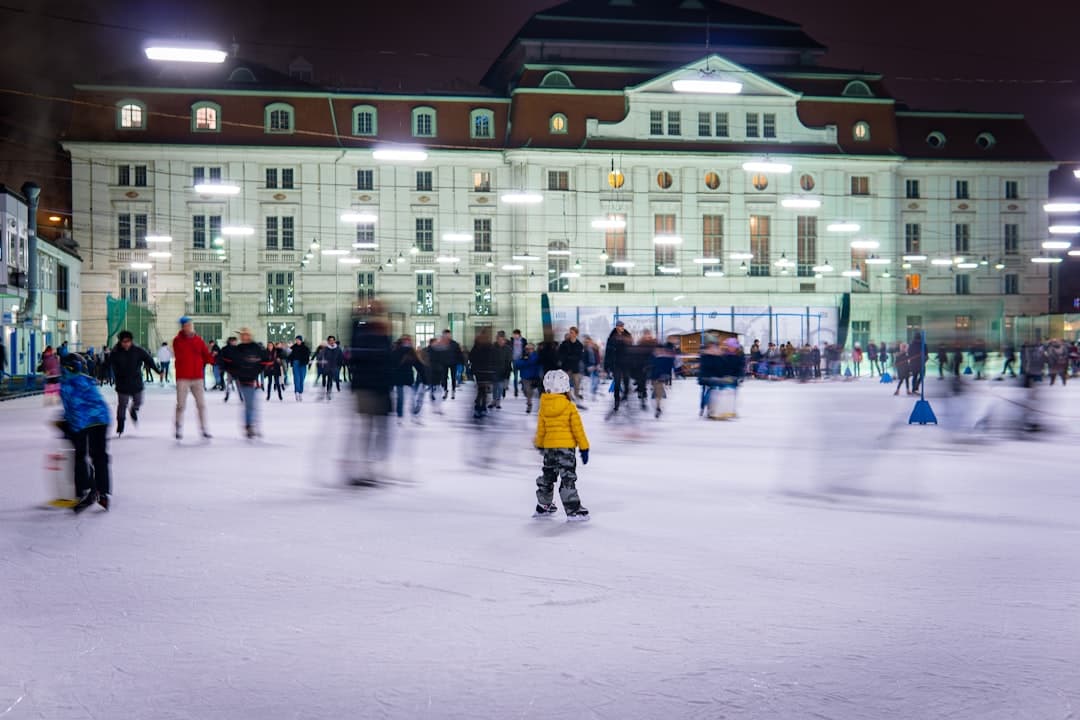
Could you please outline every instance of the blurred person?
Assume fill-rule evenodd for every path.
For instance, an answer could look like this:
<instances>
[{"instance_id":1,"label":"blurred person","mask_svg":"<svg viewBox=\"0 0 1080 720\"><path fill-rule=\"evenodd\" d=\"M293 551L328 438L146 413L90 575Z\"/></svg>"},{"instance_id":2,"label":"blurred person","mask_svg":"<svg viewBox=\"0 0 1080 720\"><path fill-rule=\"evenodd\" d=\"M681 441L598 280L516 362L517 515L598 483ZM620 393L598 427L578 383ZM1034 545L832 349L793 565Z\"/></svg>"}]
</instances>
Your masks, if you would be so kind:
<instances>
[{"instance_id":1,"label":"blurred person","mask_svg":"<svg viewBox=\"0 0 1080 720\"><path fill-rule=\"evenodd\" d=\"M173 358L172 353L168 346L168 342L163 342L157 352L157 359L158 365L161 369L160 376L161 385L164 386L168 381L169 369Z\"/></svg>"},{"instance_id":2,"label":"blurred person","mask_svg":"<svg viewBox=\"0 0 1080 720\"><path fill-rule=\"evenodd\" d=\"M255 341L249 328L243 327L238 331L239 341L223 359L229 374L235 381L238 392L242 399L245 436L250 440L260 436L258 396L260 392L259 379L275 361L270 354L271 343L265 347Z\"/></svg>"},{"instance_id":3,"label":"blurred person","mask_svg":"<svg viewBox=\"0 0 1080 720\"><path fill-rule=\"evenodd\" d=\"M625 328L625 323L619 319L608 338L603 357L604 367L612 381L612 387L614 394L614 406L607 418L618 412L622 399L629 395L630 383L630 360L629 356L632 343L631 335Z\"/></svg>"},{"instance_id":4,"label":"blurred person","mask_svg":"<svg viewBox=\"0 0 1080 720\"><path fill-rule=\"evenodd\" d=\"M501 400L505 396L507 385L510 379L513 368L512 348L504 334L501 330L497 335L495 345L497 362L495 380L493 384L493 404L495 408L501 409Z\"/></svg>"},{"instance_id":5,"label":"blurred person","mask_svg":"<svg viewBox=\"0 0 1080 720\"><path fill-rule=\"evenodd\" d=\"M906 395L911 395L910 383L912 359L908 352L908 345L901 344L895 357L894 362L894 366L897 382L897 386L893 396L898 396L901 387L904 387ZM917 360L921 362L921 357Z\"/></svg>"},{"instance_id":6,"label":"blurred person","mask_svg":"<svg viewBox=\"0 0 1080 720\"><path fill-rule=\"evenodd\" d=\"M267 343L265 350L266 351L267 361L264 365L263 376L265 380L266 392L266 401L271 399L272 391L276 391L280 402L283 401L282 379L283 363L284 362L279 350L274 343Z\"/></svg>"},{"instance_id":7,"label":"blurred person","mask_svg":"<svg viewBox=\"0 0 1080 720\"><path fill-rule=\"evenodd\" d=\"M1010 342L1004 346L1002 353L1004 360L1004 364L999 379L1003 379L1007 371L1013 379L1018 376L1013 368L1016 357L1015 346Z\"/></svg>"},{"instance_id":8,"label":"blurred person","mask_svg":"<svg viewBox=\"0 0 1080 720\"><path fill-rule=\"evenodd\" d=\"M647 405L649 381L648 376L651 359L657 343L650 329L644 329L638 343L629 348L629 368L631 377L634 382L635 390L642 410L647 410Z\"/></svg>"},{"instance_id":9,"label":"blurred person","mask_svg":"<svg viewBox=\"0 0 1080 720\"><path fill-rule=\"evenodd\" d=\"M879 374L882 375L888 374L889 352L888 344L884 341L880 343L878 350L878 364Z\"/></svg>"},{"instance_id":10,"label":"blurred person","mask_svg":"<svg viewBox=\"0 0 1080 720\"><path fill-rule=\"evenodd\" d=\"M512 366L513 364L512 376L513 388L515 397L519 395L520 373L516 362L524 356L526 346L529 345L528 341L523 337L520 329L514 329L511 334L511 338L510 343L512 351Z\"/></svg>"},{"instance_id":11,"label":"blurred person","mask_svg":"<svg viewBox=\"0 0 1080 720\"><path fill-rule=\"evenodd\" d=\"M463 351L459 343L453 339L450 329L445 329L433 346L431 366L436 384L443 389L443 400L447 399L448 390L447 383L447 378L449 374L449 399L456 399L456 391L460 378L459 365L464 365L465 360Z\"/></svg>"},{"instance_id":12,"label":"blurred person","mask_svg":"<svg viewBox=\"0 0 1080 720\"><path fill-rule=\"evenodd\" d=\"M971 358L976 380L985 380L984 373L986 363L988 355L984 340L977 340L971 352Z\"/></svg>"},{"instance_id":13,"label":"blurred person","mask_svg":"<svg viewBox=\"0 0 1080 720\"><path fill-rule=\"evenodd\" d=\"M44 405L49 406L57 404L60 400L61 366L60 356L56 353L51 345L47 345L43 352L37 370L45 374L44 397ZM0 347L4 343L0 341Z\"/></svg>"},{"instance_id":14,"label":"blurred person","mask_svg":"<svg viewBox=\"0 0 1080 720\"><path fill-rule=\"evenodd\" d=\"M497 375L500 361L500 352L491 341L490 333L486 330L481 330L477 335L473 346L469 352L469 360L477 387L474 408L473 419L481 419L486 415L490 398Z\"/></svg>"},{"instance_id":15,"label":"blurred person","mask_svg":"<svg viewBox=\"0 0 1080 720\"><path fill-rule=\"evenodd\" d=\"M649 368L649 379L652 387L656 418L661 418L663 402L666 396L666 388L671 379L677 355L674 339L670 336L663 345L657 345L652 352Z\"/></svg>"},{"instance_id":16,"label":"blurred person","mask_svg":"<svg viewBox=\"0 0 1080 720\"><path fill-rule=\"evenodd\" d=\"M918 394L924 378L923 338L921 333L916 333L908 347L908 353L909 359L908 370L911 380L911 393Z\"/></svg>"},{"instance_id":17,"label":"blurred person","mask_svg":"<svg viewBox=\"0 0 1080 720\"><path fill-rule=\"evenodd\" d=\"M221 348L215 339L209 346L210 355L214 358L212 369L215 382L211 390L216 391L225 391L225 387L223 365L223 361L220 356Z\"/></svg>"},{"instance_id":18,"label":"blurred person","mask_svg":"<svg viewBox=\"0 0 1080 720\"><path fill-rule=\"evenodd\" d=\"M323 368L322 359L325 348L325 343L320 343L317 347L313 355L316 372L316 382L315 384L317 388L323 388Z\"/></svg>"},{"instance_id":19,"label":"blurred person","mask_svg":"<svg viewBox=\"0 0 1080 720\"><path fill-rule=\"evenodd\" d=\"M581 379L585 350L584 346L578 338L578 327L571 326L566 337L559 346L558 351L561 369L569 375L576 400L584 400L581 391Z\"/></svg>"},{"instance_id":20,"label":"blurred person","mask_svg":"<svg viewBox=\"0 0 1080 720\"><path fill-rule=\"evenodd\" d=\"M72 508L75 513L80 513L96 503L106 510L110 507L111 495L110 460L107 447L107 435L110 418L109 409L97 385L86 372L86 361L79 353L69 352L64 356L62 364L61 396L64 412L62 424L65 433L74 445L74 468L76 492L80 499Z\"/></svg>"},{"instance_id":21,"label":"blurred person","mask_svg":"<svg viewBox=\"0 0 1080 720\"><path fill-rule=\"evenodd\" d=\"M1062 341L1056 338L1051 340L1046 344L1045 351L1045 358L1048 371L1050 378L1050 385L1054 386L1056 378L1060 377L1063 387L1067 381L1069 365L1069 353L1068 349Z\"/></svg>"},{"instance_id":22,"label":"blurred person","mask_svg":"<svg viewBox=\"0 0 1080 720\"><path fill-rule=\"evenodd\" d=\"M534 445L543 453L542 474L537 478L536 505L534 517L551 516L559 510L553 502L555 482L561 478L559 494L568 521L583 521L589 519L589 510L582 506L576 486L576 450L580 451L582 463L587 465L589 458L589 443L577 408L570 395L571 388L569 376L562 369L547 372L543 379L544 392L541 396Z\"/></svg>"},{"instance_id":23,"label":"blurred person","mask_svg":"<svg viewBox=\"0 0 1080 720\"><path fill-rule=\"evenodd\" d=\"M861 366L864 354L860 344L856 343L851 356L853 367L853 374L858 378L861 374Z\"/></svg>"},{"instance_id":24,"label":"blurred person","mask_svg":"<svg viewBox=\"0 0 1080 720\"><path fill-rule=\"evenodd\" d=\"M173 341L173 348L177 399L175 417L175 436L178 441L182 439L183 419L186 403L186 398L190 394L195 400L200 428L204 439L208 440L212 437L207 429L204 392L205 366L214 364L214 359L203 339L195 333L193 323L190 317L184 316L179 319L180 330Z\"/></svg>"},{"instance_id":25,"label":"blurred person","mask_svg":"<svg viewBox=\"0 0 1080 720\"><path fill-rule=\"evenodd\" d=\"M377 465L389 457L389 434L388 419L391 408L390 394L393 381L392 350L389 324L380 302L372 301L363 314L358 314L353 321L349 357L351 385L355 397L358 422L358 437L355 445L350 441L349 447L359 448L360 466L349 480L352 485L370 485L377 482Z\"/></svg>"},{"instance_id":26,"label":"blurred person","mask_svg":"<svg viewBox=\"0 0 1080 720\"><path fill-rule=\"evenodd\" d=\"M289 384L289 371L291 367L291 345L287 345L283 342L279 341L274 344L282 369L282 386L286 388Z\"/></svg>"},{"instance_id":27,"label":"blurred person","mask_svg":"<svg viewBox=\"0 0 1080 720\"><path fill-rule=\"evenodd\" d=\"M519 374L523 393L526 400L526 414L531 413L533 406L533 400L534 394L539 394L538 390L541 380L541 368L539 356L530 342L525 347L522 357L515 361L515 371Z\"/></svg>"},{"instance_id":28,"label":"blurred person","mask_svg":"<svg viewBox=\"0 0 1080 720\"><path fill-rule=\"evenodd\" d=\"M406 334L402 336L392 348L390 363L393 387L395 392L395 408L399 424L404 420L406 393L412 389L417 380L418 371L422 372L421 364L417 353L413 345L411 336Z\"/></svg>"},{"instance_id":29,"label":"blurred person","mask_svg":"<svg viewBox=\"0 0 1080 720\"><path fill-rule=\"evenodd\" d=\"M591 336L587 335L584 338L584 343L585 352L583 361L585 366L585 372L590 381L590 399L596 401L600 380L600 371L602 367L602 361L601 352L599 346Z\"/></svg>"},{"instance_id":30,"label":"blurred person","mask_svg":"<svg viewBox=\"0 0 1080 720\"><path fill-rule=\"evenodd\" d=\"M297 402L302 402L307 372L311 361L311 351L301 335L297 335L294 339L289 359L293 372L294 397Z\"/></svg>"},{"instance_id":31,"label":"blurred person","mask_svg":"<svg viewBox=\"0 0 1080 720\"><path fill-rule=\"evenodd\" d=\"M866 360L868 361L870 372L870 377L873 378L877 370L878 372L878 347L875 343L871 342L868 345L866 352Z\"/></svg>"},{"instance_id":32,"label":"blurred person","mask_svg":"<svg viewBox=\"0 0 1080 720\"><path fill-rule=\"evenodd\" d=\"M143 369L150 372L159 371L151 355L144 349L133 342L133 335L130 331L124 330L118 334L118 342L110 354L109 363L114 377L118 401L116 420L116 434L119 438L123 433L130 403L130 418L134 424L138 424L138 413L143 403L144 385Z\"/></svg>"},{"instance_id":33,"label":"blurred person","mask_svg":"<svg viewBox=\"0 0 1080 720\"><path fill-rule=\"evenodd\" d=\"M319 361L322 368L322 377L325 391L322 397L329 402L332 392L335 386L339 394L341 389L340 373L345 360L344 352L338 344L335 336L331 335L327 339Z\"/></svg>"},{"instance_id":34,"label":"blurred person","mask_svg":"<svg viewBox=\"0 0 1080 720\"><path fill-rule=\"evenodd\" d=\"M715 336L706 335L706 346L701 352L699 370L699 382L702 386L701 406L698 414L717 420L728 420L736 417L737 388L745 370L745 359L737 339L728 337L721 345Z\"/></svg>"},{"instance_id":35,"label":"blurred person","mask_svg":"<svg viewBox=\"0 0 1080 720\"><path fill-rule=\"evenodd\" d=\"M938 349L936 355L936 360L938 364L939 376L939 381L944 379L944 372L949 366L949 359L947 346L943 344Z\"/></svg>"},{"instance_id":36,"label":"blurred person","mask_svg":"<svg viewBox=\"0 0 1080 720\"><path fill-rule=\"evenodd\" d=\"M220 365L222 369L222 376L224 380L225 390L223 402L227 403L233 390L236 390L241 402L244 402L244 395L240 393L235 379L232 374L228 372L229 360L230 355L235 351L238 341L235 336L231 336L227 339L225 347L224 345L216 356L216 364Z\"/></svg>"},{"instance_id":37,"label":"blurred person","mask_svg":"<svg viewBox=\"0 0 1080 720\"><path fill-rule=\"evenodd\" d=\"M810 350L810 360L812 371L812 377L815 379L820 379L822 374L821 367L821 362L822 356L820 347L815 344Z\"/></svg>"}]
</instances>

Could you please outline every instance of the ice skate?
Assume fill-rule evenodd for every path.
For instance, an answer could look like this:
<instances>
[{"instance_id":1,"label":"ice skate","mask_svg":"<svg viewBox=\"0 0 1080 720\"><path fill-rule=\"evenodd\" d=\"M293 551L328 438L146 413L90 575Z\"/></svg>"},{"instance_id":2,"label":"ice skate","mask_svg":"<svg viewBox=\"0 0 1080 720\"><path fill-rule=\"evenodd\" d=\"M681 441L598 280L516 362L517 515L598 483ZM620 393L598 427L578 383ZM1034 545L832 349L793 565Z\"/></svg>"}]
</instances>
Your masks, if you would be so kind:
<instances>
[{"instance_id":1,"label":"ice skate","mask_svg":"<svg viewBox=\"0 0 1080 720\"><path fill-rule=\"evenodd\" d=\"M80 499L72 508L74 513L79 514L94 504L99 502L100 497L97 492L92 490Z\"/></svg>"},{"instance_id":2,"label":"ice skate","mask_svg":"<svg viewBox=\"0 0 1080 720\"><path fill-rule=\"evenodd\" d=\"M581 507L575 511L567 512L567 522L583 522L588 521L590 516L588 509Z\"/></svg>"},{"instance_id":3,"label":"ice skate","mask_svg":"<svg viewBox=\"0 0 1080 720\"><path fill-rule=\"evenodd\" d=\"M537 504L533 516L535 518L549 517L558 512L558 508L553 502L548 504Z\"/></svg>"},{"instance_id":4,"label":"ice skate","mask_svg":"<svg viewBox=\"0 0 1080 720\"><path fill-rule=\"evenodd\" d=\"M98 504L106 511L110 510L110 504L111 502L109 494L101 494L98 499Z\"/></svg>"}]
</instances>

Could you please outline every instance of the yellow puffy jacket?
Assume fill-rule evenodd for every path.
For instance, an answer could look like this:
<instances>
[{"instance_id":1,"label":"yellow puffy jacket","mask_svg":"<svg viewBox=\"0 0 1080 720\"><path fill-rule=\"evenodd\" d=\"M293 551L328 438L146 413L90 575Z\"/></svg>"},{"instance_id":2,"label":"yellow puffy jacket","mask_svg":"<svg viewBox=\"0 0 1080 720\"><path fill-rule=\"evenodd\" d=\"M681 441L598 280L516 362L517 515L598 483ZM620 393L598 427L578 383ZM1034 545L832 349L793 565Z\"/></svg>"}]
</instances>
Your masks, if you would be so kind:
<instances>
[{"instance_id":1,"label":"yellow puffy jacket","mask_svg":"<svg viewBox=\"0 0 1080 720\"><path fill-rule=\"evenodd\" d=\"M539 448L579 448L587 451L589 445L577 407L565 394L541 393L535 444Z\"/></svg>"}]
</instances>

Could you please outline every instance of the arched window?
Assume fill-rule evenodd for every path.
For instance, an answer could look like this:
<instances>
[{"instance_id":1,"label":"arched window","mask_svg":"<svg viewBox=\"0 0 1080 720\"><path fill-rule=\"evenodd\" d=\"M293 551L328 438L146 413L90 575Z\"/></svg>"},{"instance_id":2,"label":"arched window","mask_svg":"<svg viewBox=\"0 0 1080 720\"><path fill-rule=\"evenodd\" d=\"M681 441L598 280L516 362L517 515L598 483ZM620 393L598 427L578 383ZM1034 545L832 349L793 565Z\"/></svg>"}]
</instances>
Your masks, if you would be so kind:
<instances>
[{"instance_id":1,"label":"arched window","mask_svg":"<svg viewBox=\"0 0 1080 720\"><path fill-rule=\"evenodd\" d=\"M370 105L361 105L353 107L352 114L352 131L354 135L361 136L374 136L378 134L377 119L377 111L375 107Z\"/></svg>"},{"instance_id":2,"label":"arched window","mask_svg":"<svg viewBox=\"0 0 1080 720\"><path fill-rule=\"evenodd\" d=\"M862 121L857 121L853 127L853 136L854 140L861 142L869 141L871 137L869 123Z\"/></svg>"},{"instance_id":3,"label":"arched window","mask_svg":"<svg viewBox=\"0 0 1080 720\"><path fill-rule=\"evenodd\" d=\"M437 118L435 108L425 106L412 109L412 135L415 137L435 137L437 134Z\"/></svg>"},{"instance_id":4,"label":"arched window","mask_svg":"<svg viewBox=\"0 0 1080 720\"><path fill-rule=\"evenodd\" d=\"M236 67L230 74L228 78L228 82L236 82L253 83L257 81L257 80L253 72L248 67Z\"/></svg>"},{"instance_id":5,"label":"arched window","mask_svg":"<svg viewBox=\"0 0 1080 720\"><path fill-rule=\"evenodd\" d=\"M470 129L471 137L475 139L490 139L494 138L494 114L493 110L481 108L470 111Z\"/></svg>"},{"instance_id":6,"label":"arched window","mask_svg":"<svg viewBox=\"0 0 1080 720\"><path fill-rule=\"evenodd\" d=\"M273 103L265 107L265 132L277 134L287 134L294 132L294 110L291 105L284 103Z\"/></svg>"},{"instance_id":7,"label":"arched window","mask_svg":"<svg viewBox=\"0 0 1080 720\"><path fill-rule=\"evenodd\" d=\"M860 80L854 80L847 83L842 93L844 97L874 97L873 93L868 84Z\"/></svg>"},{"instance_id":8,"label":"arched window","mask_svg":"<svg viewBox=\"0 0 1080 720\"><path fill-rule=\"evenodd\" d=\"M192 105L191 122L191 130L194 132L219 132L221 127L221 110L218 104L210 102L199 102Z\"/></svg>"},{"instance_id":9,"label":"arched window","mask_svg":"<svg viewBox=\"0 0 1080 720\"><path fill-rule=\"evenodd\" d=\"M549 88L573 88L574 84L566 73L557 70L548 72L543 78L540 83L540 87Z\"/></svg>"},{"instance_id":10,"label":"arched window","mask_svg":"<svg viewBox=\"0 0 1080 720\"><path fill-rule=\"evenodd\" d=\"M566 134L568 130L568 122L566 116L561 113L557 113L552 115L549 122L549 129L552 134Z\"/></svg>"},{"instance_id":11,"label":"arched window","mask_svg":"<svg viewBox=\"0 0 1080 720\"><path fill-rule=\"evenodd\" d=\"M146 128L146 105L140 101L127 99L120 101L117 105L117 127L121 129L130 130L140 130Z\"/></svg>"}]
</instances>

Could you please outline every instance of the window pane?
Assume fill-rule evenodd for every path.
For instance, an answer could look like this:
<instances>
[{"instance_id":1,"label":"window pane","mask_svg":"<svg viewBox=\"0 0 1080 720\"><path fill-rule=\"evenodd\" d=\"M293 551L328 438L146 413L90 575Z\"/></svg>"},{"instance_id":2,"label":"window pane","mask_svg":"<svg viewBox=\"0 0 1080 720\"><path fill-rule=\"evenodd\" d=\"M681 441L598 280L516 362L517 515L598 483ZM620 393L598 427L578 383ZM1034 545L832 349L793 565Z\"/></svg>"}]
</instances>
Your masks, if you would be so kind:
<instances>
[{"instance_id":1,"label":"window pane","mask_svg":"<svg viewBox=\"0 0 1080 720\"><path fill-rule=\"evenodd\" d=\"M710 112L698 112L698 135L702 137L708 137L712 135L712 117Z\"/></svg>"},{"instance_id":2,"label":"window pane","mask_svg":"<svg viewBox=\"0 0 1080 720\"><path fill-rule=\"evenodd\" d=\"M294 189L294 170L291 168L283 168L281 171L281 187L284 189Z\"/></svg>"},{"instance_id":3,"label":"window pane","mask_svg":"<svg viewBox=\"0 0 1080 720\"><path fill-rule=\"evenodd\" d=\"M265 218L265 246L267 250L274 250L278 249L279 238L278 219L275 215Z\"/></svg>"},{"instance_id":4,"label":"window pane","mask_svg":"<svg viewBox=\"0 0 1080 720\"><path fill-rule=\"evenodd\" d=\"M148 225L148 218L146 214L137 214L133 217L135 222L134 229L134 247L138 249L145 249L147 246L146 240Z\"/></svg>"},{"instance_id":5,"label":"window pane","mask_svg":"<svg viewBox=\"0 0 1080 720\"><path fill-rule=\"evenodd\" d=\"M715 114L715 137L729 137L729 129L728 112L719 112Z\"/></svg>"},{"instance_id":6,"label":"window pane","mask_svg":"<svg viewBox=\"0 0 1080 720\"><path fill-rule=\"evenodd\" d=\"M717 272L723 270L723 215L705 215L702 219L702 255L707 258L716 258L719 262L702 266L703 272Z\"/></svg>"},{"instance_id":7,"label":"window pane","mask_svg":"<svg viewBox=\"0 0 1080 720\"><path fill-rule=\"evenodd\" d=\"M474 313L477 315L486 316L492 314L492 286L491 273L484 272L474 274Z\"/></svg>"},{"instance_id":8,"label":"window pane","mask_svg":"<svg viewBox=\"0 0 1080 720\"><path fill-rule=\"evenodd\" d=\"M663 125L663 111L650 111L650 135L663 135L664 126Z\"/></svg>"},{"instance_id":9,"label":"window pane","mask_svg":"<svg viewBox=\"0 0 1080 720\"><path fill-rule=\"evenodd\" d=\"M919 254L921 250L921 228L920 224L914 223L909 223L905 225L905 254Z\"/></svg>"},{"instance_id":10,"label":"window pane","mask_svg":"<svg viewBox=\"0 0 1080 720\"><path fill-rule=\"evenodd\" d=\"M118 168L117 184L121 186L127 186L131 184L131 167L128 165L119 165Z\"/></svg>"},{"instance_id":11,"label":"window pane","mask_svg":"<svg viewBox=\"0 0 1080 720\"><path fill-rule=\"evenodd\" d=\"M123 249L127 249L131 248L132 233L131 218L131 214L125 213L117 215L118 224L117 228L118 248Z\"/></svg>"},{"instance_id":12,"label":"window pane","mask_svg":"<svg viewBox=\"0 0 1080 720\"><path fill-rule=\"evenodd\" d=\"M681 134L681 111L669 111L667 115L667 135L677 136Z\"/></svg>"},{"instance_id":13,"label":"window pane","mask_svg":"<svg viewBox=\"0 0 1080 720\"><path fill-rule=\"evenodd\" d=\"M758 113L746 113L746 136L749 138L755 138L759 136L758 121Z\"/></svg>"},{"instance_id":14,"label":"window pane","mask_svg":"<svg viewBox=\"0 0 1080 720\"><path fill-rule=\"evenodd\" d=\"M267 168L265 172L265 186L269 189L276 189L278 186L278 173L276 168Z\"/></svg>"},{"instance_id":15,"label":"window pane","mask_svg":"<svg viewBox=\"0 0 1080 720\"><path fill-rule=\"evenodd\" d=\"M477 171L473 173L474 192L490 192L491 188L490 176L490 172L484 171Z\"/></svg>"},{"instance_id":16,"label":"window pane","mask_svg":"<svg viewBox=\"0 0 1080 720\"><path fill-rule=\"evenodd\" d=\"M763 136L766 138L773 138L777 137L776 128L776 115L771 113L767 113L763 115Z\"/></svg>"},{"instance_id":17,"label":"window pane","mask_svg":"<svg viewBox=\"0 0 1080 720\"><path fill-rule=\"evenodd\" d=\"M761 215L750 215L750 251L753 255L750 267L750 276L768 276L770 272L770 217Z\"/></svg>"},{"instance_id":18,"label":"window pane","mask_svg":"<svg viewBox=\"0 0 1080 720\"><path fill-rule=\"evenodd\" d=\"M817 263L817 218L813 216L798 216L797 221L797 275L803 277L812 277L814 273L813 268Z\"/></svg>"},{"instance_id":19,"label":"window pane","mask_svg":"<svg viewBox=\"0 0 1080 720\"><path fill-rule=\"evenodd\" d=\"M415 224L416 230L415 240L417 248L423 252L433 252L433 218L416 218Z\"/></svg>"},{"instance_id":20,"label":"window pane","mask_svg":"<svg viewBox=\"0 0 1080 720\"><path fill-rule=\"evenodd\" d=\"M622 221L623 227L616 229L609 229L605 231L605 253L609 256L605 271L607 275L627 275L625 268L613 267L611 263L627 260L627 251L626 218L625 214L608 214L609 219Z\"/></svg>"},{"instance_id":21,"label":"window pane","mask_svg":"<svg viewBox=\"0 0 1080 720\"><path fill-rule=\"evenodd\" d=\"M373 170L357 170L357 190L368 191L373 190Z\"/></svg>"},{"instance_id":22,"label":"window pane","mask_svg":"<svg viewBox=\"0 0 1080 720\"><path fill-rule=\"evenodd\" d=\"M143 165L137 165L135 168L135 179L134 184L138 187L147 187L147 166Z\"/></svg>"},{"instance_id":23,"label":"window pane","mask_svg":"<svg viewBox=\"0 0 1080 720\"><path fill-rule=\"evenodd\" d=\"M474 218L474 252L492 252L492 226L490 218Z\"/></svg>"}]
</instances>

